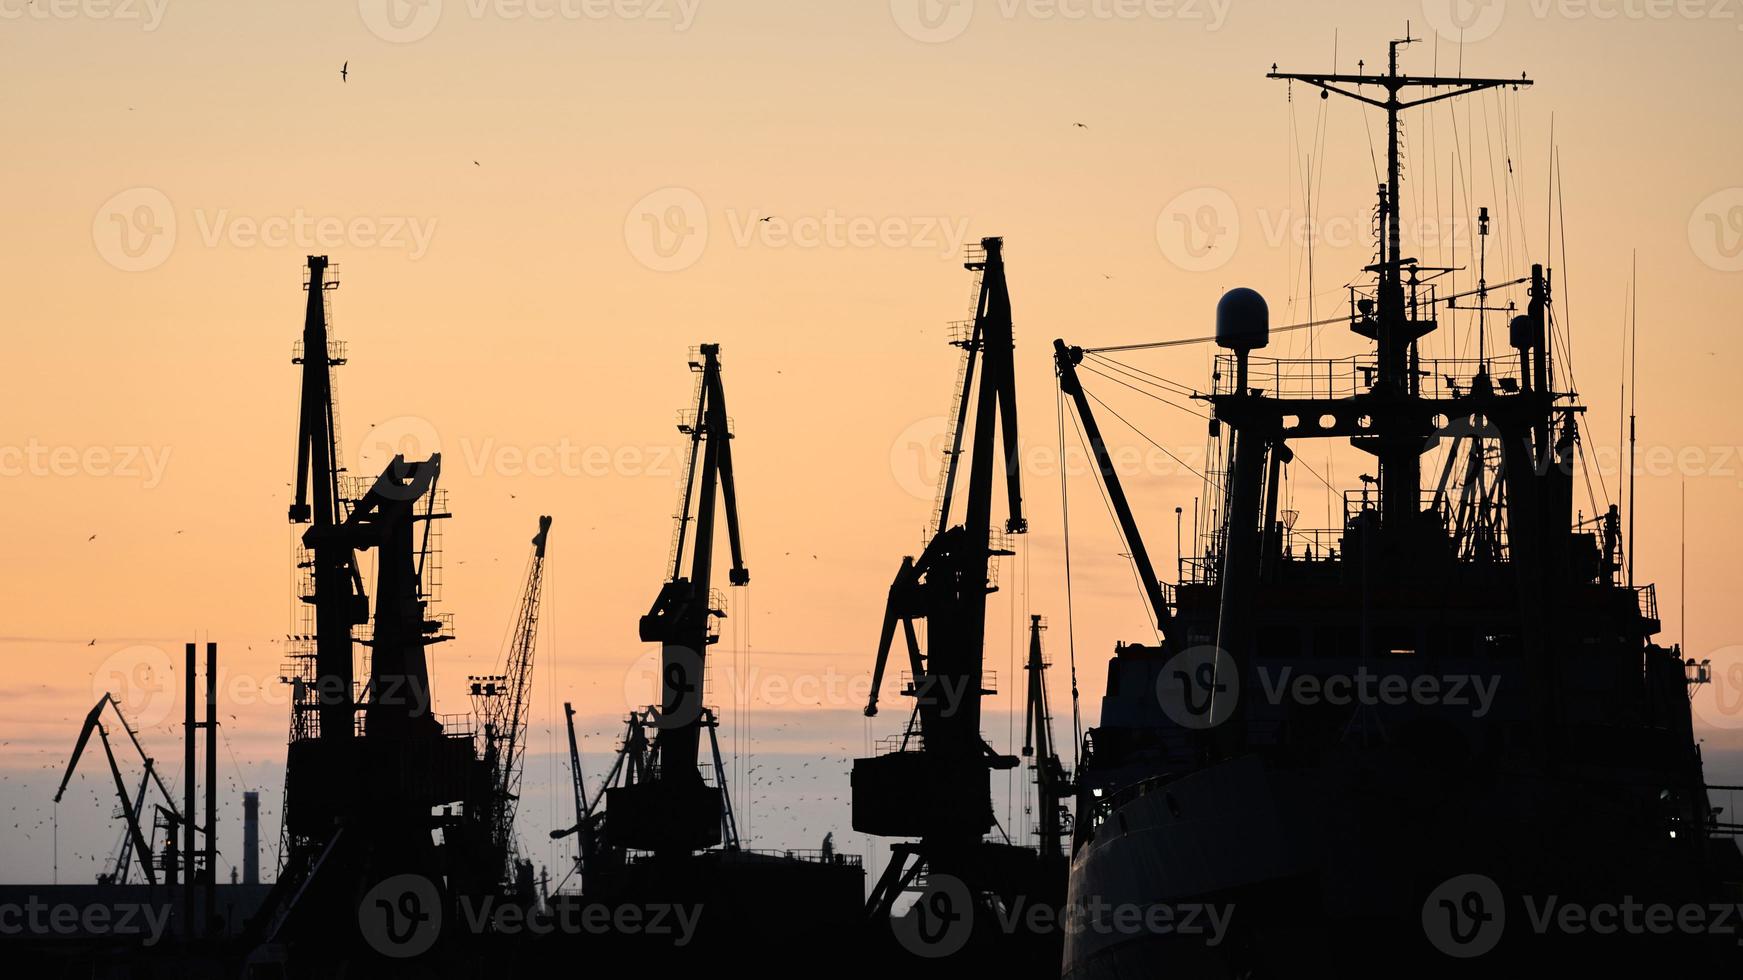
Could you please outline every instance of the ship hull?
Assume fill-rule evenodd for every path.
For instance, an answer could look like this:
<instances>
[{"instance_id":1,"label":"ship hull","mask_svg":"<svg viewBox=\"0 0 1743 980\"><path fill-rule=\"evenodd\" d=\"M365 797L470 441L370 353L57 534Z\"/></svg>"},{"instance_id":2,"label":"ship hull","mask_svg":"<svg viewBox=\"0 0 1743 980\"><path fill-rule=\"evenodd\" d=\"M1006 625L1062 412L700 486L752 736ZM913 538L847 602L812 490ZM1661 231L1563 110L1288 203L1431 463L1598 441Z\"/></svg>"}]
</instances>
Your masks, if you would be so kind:
<instances>
[{"instance_id":1,"label":"ship hull","mask_svg":"<svg viewBox=\"0 0 1743 980\"><path fill-rule=\"evenodd\" d=\"M1617 783L1595 776L1425 772L1419 762L1383 748L1350 750L1313 767L1272 767L1254 755L1214 764L1121 800L1078 845L1070 870L1069 903L1080 926L1067 932L1063 976L1075 980L1167 975L1198 978L1299 975L1303 967L1334 969L1353 976L1396 975L1402 966L1424 975L1463 975L1554 959L1610 967L1623 962L1742 964L1736 935L1698 929L1600 935L1587 926L1570 929L1551 910L1573 906L1586 910L1631 902L1644 908L1699 906L1709 922L1727 907L1740 916L1737 849L1731 841L1643 832L1651 822L1621 806ZM1493 882L1502 924L1495 937L1449 935L1436 924L1450 882Z\"/></svg>"}]
</instances>

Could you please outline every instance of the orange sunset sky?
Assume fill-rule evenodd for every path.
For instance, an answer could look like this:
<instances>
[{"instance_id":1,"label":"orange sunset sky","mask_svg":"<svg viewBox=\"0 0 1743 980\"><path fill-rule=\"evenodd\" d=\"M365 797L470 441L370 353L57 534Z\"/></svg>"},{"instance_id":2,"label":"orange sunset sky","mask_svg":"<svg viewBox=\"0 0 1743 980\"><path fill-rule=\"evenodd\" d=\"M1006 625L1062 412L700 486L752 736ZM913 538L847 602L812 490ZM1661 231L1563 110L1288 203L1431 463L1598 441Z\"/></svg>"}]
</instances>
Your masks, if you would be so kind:
<instances>
[{"instance_id":1,"label":"orange sunset sky","mask_svg":"<svg viewBox=\"0 0 1743 980\"><path fill-rule=\"evenodd\" d=\"M50 801L82 716L103 690L115 690L178 781L181 643L222 644L222 861L239 864L241 790L262 791L264 868L274 868L286 709L278 658L292 612L290 496L304 256L329 254L341 274L333 321L351 359L337 374L346 463L360 473L396 452L442 451L449 502L440 611L454 613L459 640L435 649L437 711L465 712L464 677L499 660L537 515L555 515L521 830L531 856L561 878L570 859L545 833L572 821L559 705L574 701L591 780L604 772L624 712L648 699L636 623L662 582L682 467L675 416L690 394L689 347L722 343L751 587L734 591L711 677L747 846L888 849L849 830L848 762L905 717L893 676L879 719L861 717L887 585L927 524L957 359L943 326L973 313L962 244L1004 235L1016 324L1024 476L1030 526L991 600L987 660L1000 681L985 724L995 747L1020 746L1022 623L1048 615L1056 736L1070 744L1069 650L1075 645L1085 725L1094 724L1112 643L1152 636L1127 562L1078 451L1067 457L1076 612L1068 630L1052 338L1090 346L1205 336L1218 295L1239 284L1265 293L1276 325L1335 315L1372 246L1366 237L1384 131L1380 114L1264 78L1266 70L1375 69L1409 22L1406 71L1532 77L1534 88L1485 94L1406 116L1406 252L1474 279L1474 212L1489 207L1491 281L1550 263L1602 487L1575 489L1581 510L1617 496L1620 359L1632 256L1638 254L1638 578L1658 582L1665 635L1716 668L1695 702L1711 783L1743 783L1743 636L1733 597L1743 575L1743 385L1743 5L1712 0L1297 2L1263 0L367 0L265 5L196 0L0 0L7 359L0 399L0 840L0 881L91 881L120 834L100 756L88 757L57 812ZM1191 517L1201 481L1116 420L1103 418L1157 565L1172 578L1174 507ZM1103 381L1106 402L1194 469L1203 465L1204 422ZM1208 387L1209 347L1125 354L1126 361L1189 386ZM1338 326L1275 335L1275 356L1347 355L1363 343ZM1017 837L1030 835L1022 773L994 780L999 821ZM1303 527L1327 527L1324 486L1298 471L1288 487ZM1340 488L1357 486L1360 460L1319 446L1303 456ZM1464 314L1429 339L1430 356L1472 356L1473 327ZM1561 177L1550 194L1552 124Z\"/></svg>"}]
</instances>

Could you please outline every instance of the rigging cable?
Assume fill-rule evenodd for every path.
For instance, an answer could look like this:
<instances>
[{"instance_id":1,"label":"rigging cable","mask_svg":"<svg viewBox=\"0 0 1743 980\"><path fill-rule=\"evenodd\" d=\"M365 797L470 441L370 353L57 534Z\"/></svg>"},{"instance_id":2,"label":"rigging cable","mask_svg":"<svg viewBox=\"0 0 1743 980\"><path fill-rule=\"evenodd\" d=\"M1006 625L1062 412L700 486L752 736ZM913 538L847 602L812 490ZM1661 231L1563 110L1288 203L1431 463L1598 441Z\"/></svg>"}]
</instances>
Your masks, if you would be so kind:
<instances>
[{"instance_id":1,"label":"rigging cable","mask_svg":"<svg viewBox=\"0 0 1743 980\"><path fill-rule=\"evenodd\" d=\"M1067 469L1063 464L1065 448L1064 431L1064 391L1056 391L1056 405L1058 440L1058 457L1062 462L1060 472L1067 614L1067 626L1074 738L1073 743L1073 772L1077 772L1081 764L1082 731L1076 661L1070 537L1069 504Z\"/></svg>"}]
</instances>

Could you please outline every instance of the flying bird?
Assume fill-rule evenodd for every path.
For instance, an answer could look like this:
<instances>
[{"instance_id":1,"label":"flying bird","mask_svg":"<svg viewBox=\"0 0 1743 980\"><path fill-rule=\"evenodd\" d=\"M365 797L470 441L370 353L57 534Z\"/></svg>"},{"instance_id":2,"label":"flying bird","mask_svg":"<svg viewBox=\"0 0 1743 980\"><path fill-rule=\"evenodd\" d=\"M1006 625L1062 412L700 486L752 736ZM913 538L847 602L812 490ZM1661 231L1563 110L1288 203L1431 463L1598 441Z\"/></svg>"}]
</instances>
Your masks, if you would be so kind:
<instances>
[{"instance_id":1,"label":"flying bird","mask_svg":"<svg viewBox=\"0 0 1743 980\"><path fill-rule=\"evenodd\" d=\"M341 75L342 83L346 82L348 78L348 60L342 64Z\"/></svg>"},{"instance_id":2,"label":"flying bird","mask_svg":"<svg viewBox=\"0 0 1743 980\"><path fill-rule=\"evenodd\" d=\"M765 223L771 221L773 216L766 216L758 220Z\"/></svg>"},{"instance_id":3,"label":"flying bird","mask_svg":"<svg viewBox=\"0 0 1743 980\"><path fill-rule=\"evenodd\" d=\"M1086 124L1079 122L1074 122L1073 125L1076 128L1082 128L1086 129L1088 128Z\"/></svg>"}]
</instances>

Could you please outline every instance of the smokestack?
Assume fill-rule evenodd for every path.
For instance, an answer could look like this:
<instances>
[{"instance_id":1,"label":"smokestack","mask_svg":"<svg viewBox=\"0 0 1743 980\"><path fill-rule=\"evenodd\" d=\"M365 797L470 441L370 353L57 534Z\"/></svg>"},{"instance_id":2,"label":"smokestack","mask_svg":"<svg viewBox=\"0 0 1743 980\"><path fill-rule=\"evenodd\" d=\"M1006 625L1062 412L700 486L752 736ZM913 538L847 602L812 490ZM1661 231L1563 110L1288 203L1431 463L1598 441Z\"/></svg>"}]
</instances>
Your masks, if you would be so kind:
<instances>
[{"instance_id":1,"label":"smokestack","mask_svg":"<svg viewBox=\"0 0 1743 980\"><path fill-rule=\"evenodd\" d=\"M216 892L217 844L216 798L217 680L217 643L208 641L206 651L206 728L205 772L206 848L206 899L204 913L208 920L217 914Z\"/></svg>"},{"instance_id":2,"label":"smokestack","mask_svg":"<svg viewBox=\"0 0 1743 980\"><path fill-rule=\"evenodd\" d=\"M258 824L259 792L247 790L244 794L244 824L243 883L249 885L259 884L259 859Z\"/></svg>"},{"instance_id":3,"label":"smokestack","mask_svg":"<svg viewBox=\"0 0 1743 980\"><path fill-rule=\"evenodd\" d=\"M188 642L185 648L184 698L185 702L184 729L184 840L182 848L183 876L183 932L186 939L194 939L194 887L196 858L198 853L195 839L197 818L196 801L196 688L195 684L196 662L196 643Z\"/></svg>"}]
</instances>

